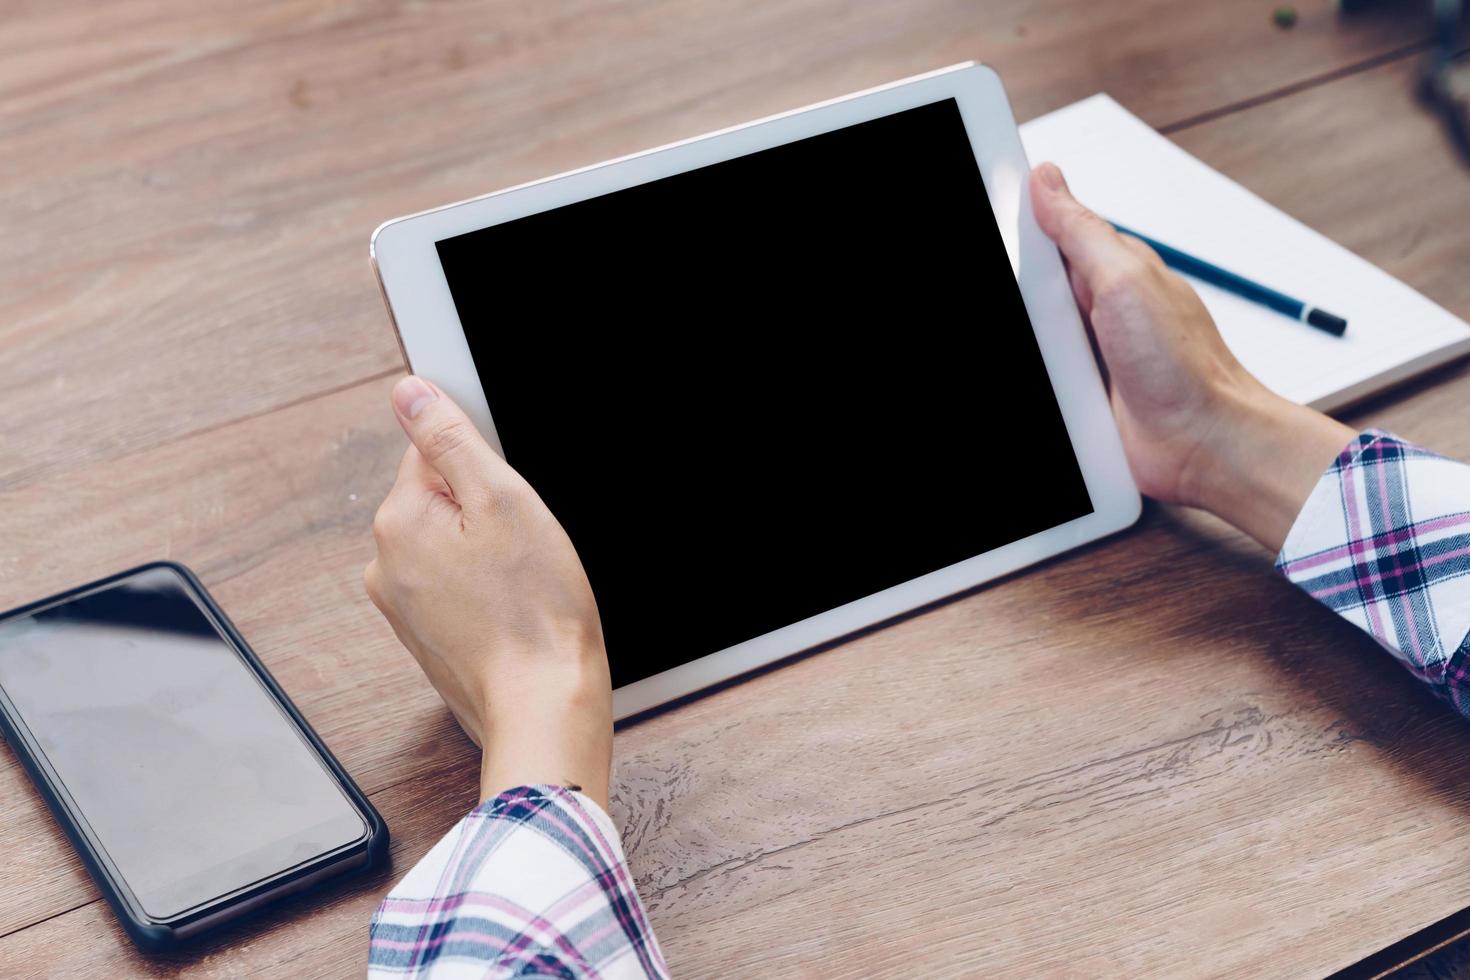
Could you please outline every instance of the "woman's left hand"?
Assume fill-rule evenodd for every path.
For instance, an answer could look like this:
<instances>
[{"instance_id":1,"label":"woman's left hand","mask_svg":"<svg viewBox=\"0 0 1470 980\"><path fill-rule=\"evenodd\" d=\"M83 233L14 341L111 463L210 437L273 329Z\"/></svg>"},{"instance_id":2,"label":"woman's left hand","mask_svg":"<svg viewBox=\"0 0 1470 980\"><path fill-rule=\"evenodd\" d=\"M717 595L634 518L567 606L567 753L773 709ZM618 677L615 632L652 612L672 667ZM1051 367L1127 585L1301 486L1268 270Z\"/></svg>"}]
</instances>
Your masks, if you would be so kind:
<instances>
[{"instance_id":1,"label":"woman's left hand","mask_svg":"<svg viewBox=\"0 0 1470 980\"><path fill-rule=\"evenodd\" d=\"M585 572L567 535L535 492L483 439L463 412L431 384L412 376L397 383L392 397L395 413L412 443L402 460L397 480L373 521L378 554L363 573L367 592L471 738L482 746L481 793L487 799L515 784L575 784L606 809L612 741L611 690L599 616Z\"/></svg>"}]
</instances>

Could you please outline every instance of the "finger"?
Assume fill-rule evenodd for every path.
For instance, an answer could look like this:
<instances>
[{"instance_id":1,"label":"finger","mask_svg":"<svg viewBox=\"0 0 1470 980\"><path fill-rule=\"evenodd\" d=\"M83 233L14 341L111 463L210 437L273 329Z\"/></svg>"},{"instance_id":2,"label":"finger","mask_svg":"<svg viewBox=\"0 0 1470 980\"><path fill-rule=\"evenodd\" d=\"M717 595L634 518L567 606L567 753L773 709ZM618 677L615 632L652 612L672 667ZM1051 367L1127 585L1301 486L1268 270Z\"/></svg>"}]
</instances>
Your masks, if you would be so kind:
<instances>
[{"instance_id":1,"label":"finger","mask_svg":"<svg viewBox=\"0 0 1470 980\"><path fill-rule=\"evenodd\" d=\"M462 524L463 509L440 474L427 464L415 446L410 445L405 452L399 466L397 477L374 517L374 535L380 550L391 549L410 529L440 513Z\"/></svg>"},{"instance_id":2,"label":"finger","mask_svg":"<svg viewBox=\"0 0 1470 980\"><path fill-rule=\"evenodd\" d=\"M375 556L365 568L363 575L363 584L365 592L374 605L381 610L384 606L382 584L381 569Z\"/></svg>"},{"instance_id":3,"label":"finger","mask_svg":"<svg viewBox=\"0 0 1470 980\"><path fill-rule=\"evenodd\" d=\"M466 496L488 486L498 471L499 458L476 430L462 410L436 388L416 376L410 376L399 381L392 391L392 402L400 424L425 462L444 479L457 500L464 501Z\"/></svg>"},{"instance_id":4,"label":"finger","mask_svg":"<svg viewBox=\"0 0 1470 980\"><path fill-rule=\"evenodd\" d=\"M411 444L406 450L400 462L395 481L389 495L414 492L427 492L451 496L449 485L439 473L425 461L417 447Z\"/></svg>"},{"instance_id":5,"label":"finger","mask_svg":"<svg viewBox=\"0 0 1470 980\"><path fill-rule=\"evenodd\" d=\"M1092 291L1089 284L1076 267L1064 261L1064 266L1067 272L1070 285L1083 316L1084 321L1090 325L1090 313L1092 305Z\"/></svg>"},{"instance_id":6,"label":"finger","mask_svg":"<svg viewBox=\"0 0 1470 980\"><path fill-rule=\"evenodd\" d=\"M1091 319L1091 309L1092 299L1091 288L1074 267L1068 263L1064 263L1072 289L1077 300L1085 333L1102 377L1106 389L1109 385L1109 373Z\"/></svg>"},{"instance_id":7,"label":"finger","mask_svg":"<svg viewBox=\"0 0 1470 980\"><path fill-rule=\"evenodd\" d=\"M1121 237L1125 245L1142 261L1151 266L1163 267L1163 261L1150 245L1130 234L1123 234Z\"/></svg>"},{"instance_id":8,"label":"finger","mask_svg":"<svg viewBox=\"0 0 1470 980\"><path fill-rule=\"evenodd\" d=\"M1134 266L1139 260L1139 255L1112 226L1078 202L1070 192L1060 170L1054 164L1044 163L1032 172L1030 183L1034 213L1043 231L1054 240L1075 274L1091 287L1095 287L1102 277L1116 273L1120 266Z\"/></svg>"}]
</instances>

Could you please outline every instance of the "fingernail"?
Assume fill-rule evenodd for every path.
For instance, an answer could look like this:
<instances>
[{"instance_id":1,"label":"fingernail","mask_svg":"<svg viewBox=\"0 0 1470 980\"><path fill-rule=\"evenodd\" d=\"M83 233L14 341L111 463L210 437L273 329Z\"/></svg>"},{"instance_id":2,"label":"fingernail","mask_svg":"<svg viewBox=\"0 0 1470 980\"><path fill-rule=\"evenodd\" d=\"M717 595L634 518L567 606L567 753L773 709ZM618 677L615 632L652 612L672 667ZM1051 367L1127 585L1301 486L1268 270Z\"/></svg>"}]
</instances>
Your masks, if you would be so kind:
<instances>
[{"instance_id":1,"label":"fingernail","mask_svg":"<svg viewBox=\"0 0 1470 980\"><path fill-rule=\"evenodd\" d=\"M417 417L425 407L437 399L437 393L423 381L415 376L409 376L398 382L393 389L392 397L396 410L405 418L411 420Z\"/></svg>"},{"instance_id":2,"label":"fingernail","mask_svg":"<svg viewBox=\"0 0 1470 980\"><path fill-rule=\"evenodd\" d=\"M1038 176L1044 186L1053 191L1063 190L1066 185L1062 174L1058 167L1051 163L1044 163L1038 169Z\"/></svg>"}]
</instances>

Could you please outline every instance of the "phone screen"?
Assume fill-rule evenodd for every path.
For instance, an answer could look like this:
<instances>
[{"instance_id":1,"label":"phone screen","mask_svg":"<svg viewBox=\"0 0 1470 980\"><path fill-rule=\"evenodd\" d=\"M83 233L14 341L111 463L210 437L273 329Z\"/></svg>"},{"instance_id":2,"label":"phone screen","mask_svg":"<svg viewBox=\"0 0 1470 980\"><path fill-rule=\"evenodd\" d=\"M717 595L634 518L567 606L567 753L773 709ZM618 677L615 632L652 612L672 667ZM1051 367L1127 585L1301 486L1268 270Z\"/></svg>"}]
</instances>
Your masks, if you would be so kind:
<instances>
[{"instance_id":1,"label":"phone screen","mask_svg":"<svg viewBox=\"0 0 1470 980\"><path fill-rule=\"evenodd\" d=\"M156 567L61 603L0 621L0 688L84 822L148 916L162 921L362 839L368 830L362 815L287 713L215 625L183 577L168 567Z\"/></svg>"}]
</instances>

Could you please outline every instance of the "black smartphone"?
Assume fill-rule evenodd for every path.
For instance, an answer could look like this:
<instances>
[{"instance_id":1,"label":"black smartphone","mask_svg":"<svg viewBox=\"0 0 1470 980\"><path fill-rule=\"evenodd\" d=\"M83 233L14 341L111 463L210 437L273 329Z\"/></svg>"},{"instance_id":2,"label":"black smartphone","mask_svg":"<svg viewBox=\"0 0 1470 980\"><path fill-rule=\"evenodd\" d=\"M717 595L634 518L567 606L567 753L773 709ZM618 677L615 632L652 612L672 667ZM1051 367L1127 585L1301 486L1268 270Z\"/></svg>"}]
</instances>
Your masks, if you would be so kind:
<instances>
[{"instance_id":1,"label":"black smartphone","mask_svg":"<svg viewBox=\"0 0 1470 980\"><path fill-rule=\"evenodd\" d=\"M166 562L146 565L0 615L0 727L132 939L146 951L162 951L283 896L331 877L368 868L385 857L389 834L380 816L292 704L192 573L181 565Z\"/></svg>"}]
</instances>

